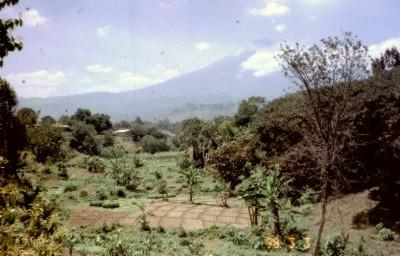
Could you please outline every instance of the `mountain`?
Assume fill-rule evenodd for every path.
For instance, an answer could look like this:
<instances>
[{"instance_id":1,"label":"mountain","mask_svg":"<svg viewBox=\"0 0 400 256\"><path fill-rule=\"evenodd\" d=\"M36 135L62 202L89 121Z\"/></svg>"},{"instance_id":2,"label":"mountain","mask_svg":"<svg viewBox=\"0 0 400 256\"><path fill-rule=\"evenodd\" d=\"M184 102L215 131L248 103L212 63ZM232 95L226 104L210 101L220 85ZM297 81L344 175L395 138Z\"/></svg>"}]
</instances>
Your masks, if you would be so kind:
<instances>
[{"instance_id":1,"label":"mountain","mask_svg":"<svg viewBox=\"0 0 400 256\"><path fill-rule=\"evenodd\" d=\"M34 98L20 99L20 107L29 107L41 111L41 115L49 115L57 117L63 114L72 114L78 107L90 109L94 113L100 112L109 114L114 121L125 119L125 120L133 120L137 115L147 120L159 120L163 118L168 118L175 121L200 114L203 118L210 118L219 114L233 114L239 101L251 96L264 96L269 100L281 96L288 86L288 82L279 71L263 77L254 77L251 72L242 70L241 64L251 56L253 52L248 51L239 55L226 57L202 69L181 75L159 84L136 90L114 93L98 92L78 95L41 98Z\"/></svg>"}]
</instances>

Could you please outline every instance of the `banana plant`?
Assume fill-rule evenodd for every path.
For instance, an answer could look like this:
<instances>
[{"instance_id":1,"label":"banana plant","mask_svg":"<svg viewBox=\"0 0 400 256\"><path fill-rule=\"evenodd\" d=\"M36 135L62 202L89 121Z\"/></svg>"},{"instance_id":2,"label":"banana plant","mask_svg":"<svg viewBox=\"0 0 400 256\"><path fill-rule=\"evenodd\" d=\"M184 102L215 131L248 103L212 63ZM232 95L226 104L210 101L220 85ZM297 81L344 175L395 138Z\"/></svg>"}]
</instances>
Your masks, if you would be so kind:
<instances>
[{"instance_id":1,"label":"banana plant","mask_svg":"<svg viewBox=\"0 0 400 256\"><path fill-rule=\"evenodd\" d=\"M199 182L200 174L197 168L196 168L192 165L181 173L186 182L189 188L189 202L193 202L193 198L194 188L198 186Z\"/></svg>"}]
</instances>

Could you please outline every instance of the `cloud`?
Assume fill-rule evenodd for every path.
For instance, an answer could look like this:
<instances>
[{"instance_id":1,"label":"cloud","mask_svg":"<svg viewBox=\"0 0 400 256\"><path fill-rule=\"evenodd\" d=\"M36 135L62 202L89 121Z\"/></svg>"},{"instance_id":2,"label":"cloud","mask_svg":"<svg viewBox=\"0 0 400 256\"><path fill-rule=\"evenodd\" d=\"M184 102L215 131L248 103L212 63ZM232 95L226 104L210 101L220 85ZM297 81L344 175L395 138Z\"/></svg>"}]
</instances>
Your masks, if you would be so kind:
<instances>
[{"instance_id":1,"label":"cloud","mask_svg":"<svg viewBox=\"0 0 400 256\"><path fill-rule=\"evenodd\" d=\"M279 32L282 32L286 29L287 25L285 24L279 24L275 26L275 30Z\"/></svg>"},{"instance_id":2,"label":"cloud","mask_svg":"<svg viewBox=\"0 0 400 256\"><path fill-rule=\"evenodd\" d=\"M100 27L99 26L96 30L97 35L99 38L103 38L109 35L109 34L111 30L111 26L109 24L108 26Z\"/></svg>"},{"instance_id":3,"label":"cloud","mask_svg":"<svg viewBox=\"0 0 400 256\"><path fill-rule=\"evenodd\" d=\"M241 62L241 66L244 70L248 70L253 72L253 76L258 77L265 76L270 74L279 70L279 64L277 60L275 58L277 52L272 50L265 49L261 49L256 52L245 61L242 64Z\"/></svg>"},{"instance_id":4,"label":"cloud","mask_svg":"<svg viewBox=\"0 0 400 256\"><path fill-rule=\"evenodd\" d=\"M160 78L158 79L164 81L166 80L176 76L180 74L181 73L177 70L172 68L167 68L160 64L157 64L152 70L151 74Z\"/></svg>"},{"instance_id":5,"label":"cloud","mask_svg":"<svg viewBox=\"0 0 400 256\"><path fill-rule=\"evenodd\" d=\"M91 65L86 67L86 70L92 73L111 73L113 70L113 68L111 67L104 66L97 64L93 65Z\"/></svg>"},{"instance_id":6,"label":"cloud","mask_svg":"<svg viewBox=\"0 0 400 256\"><path fill-rule=\"evenodd\" d=\"M35 72L23 73L13 73L5 77L13 85L17 92L19 97L46 97L51 96L57 93L57 88L62 85L67 81L67 76L62 71L58 71L50 72L46 70L40 70Z\"/></svg>"},{"instance_id":7,"label":"cloud","mask_svg":"<svg viewBox=\"0 0 400 256\"><path fill-rule=\"evenodd\" d=\"M66 75L61 71L50 72L46 70L39 70L41 71L37 71L29 73L21 73L11 74L6 77L8 80L12 82L12 84L19 85L33 86L46 87L53 87L58 85L66 81Z\"/></svg>"},{"instance_id":8,"label":"cloud","mask_svg":"<svg viewBox=\"0 0 400 256\"><path fill-rule=\"evenodd\" d=\"M169 9L173 8L173 4L169 3L166 3L162 1L159 2L159 7L163 9Z\"/></svg>"},{"instance_id":9,"label":"cloud","mask_svg":"<svg viewBox=\"0 0 400 256\"><path fill-rule=\"evenodd\" d=\"M249 14L259 16L279 16L287 14L290 12L290 8L282 3L282 1L278 0L267 0L266 5L262 8L253 8L249 10Z\"/></svg>"},{"instance_id":10,"label":"cloud","mask_svg":"<svg viewBox=\"0 0 400 256\"><path fill-rule=\"evenodd\" d=\"M163 82L180 74L178 70L172 68L168 68L160 64L158 64L153 67L148 75L143 75L137 74L130 72L121 72L118 77L119 80L118 83L120 85L119 90L128 89L137 89L147 87L147 86Z\"/></svg>"},{"instance_id":11,"label":"cloud","mask_svg":"<svg viewBox=\"0 0 400 256\"><path fill-rule=\"evenodd\" d=\"M46 18L40 15L39 11L35 9L29 9L22 14L22 19L24 23L25 24L29 26L36 26L42 24L43 24L46 22Z\"/></svg>"},{"instance_id":12,"label":"cloud","mask_svg":"<svg viewBox=\"0 0 400 256\"><path fill-rule=\"evenodd\" d=\"M151 79L147 77L140 75L135 74L130 72L123 72L119 74L119 84L124 85L137 84L141 85L148 84L151 82Z\"/></svg>"},{"instance_id":13,"label":"cloud","mask_svg":"<svg viewBox=\"0 0 400 256\"><path fill-rule=\"evenodd\" d=\"M90 78L84 78L80 80L79 79L79 83L84 84L89 84L93 83L93 80Z\"/></svg>"},{"instance_id":14,"label":"cloud","mask_svg":"<svg viewBox=\"0 0 400 256\"><path fill-rule=\"evenodd\" d=\"M195 43L194 46L196 49L196 50L200 51L204 51L208 50L211 46L210 43L206 42L197 42L199 43Z\"/></svg>"},{"instance_id":15,"label":"cloud","mask_svg":"<svg viewBox=\"0 0 400 256\"><path fill-rule=\"evenodd\" d=\"M391 38L379 43L371 45L368 47L370 56L374 58L379 57L386 49L391 48L395 46L398 48L400 48L400 37L395 37L397 38Z\"/></svg>"}]
</instances>

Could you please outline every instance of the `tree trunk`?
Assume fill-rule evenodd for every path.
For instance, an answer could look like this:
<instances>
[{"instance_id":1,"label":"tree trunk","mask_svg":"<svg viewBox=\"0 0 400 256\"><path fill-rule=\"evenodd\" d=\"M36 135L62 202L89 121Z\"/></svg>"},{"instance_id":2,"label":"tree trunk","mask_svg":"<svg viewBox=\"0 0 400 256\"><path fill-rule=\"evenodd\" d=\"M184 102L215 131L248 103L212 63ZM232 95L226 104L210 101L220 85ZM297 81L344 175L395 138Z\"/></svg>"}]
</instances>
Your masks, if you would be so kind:
<instances>
[{"instance_id":1,"label":"tree trunk","mask_svg":"<svg viewBox=\"0 0 400 256\"><path fill-rule=\"evenodd\" d=\"M276 207L275 203L272 209L272 214L274 218L274 234L279 237L282 237L282 233L281 229L279 213L277 206Z\"/></svg>"},{"instance_id":2,"label":"tree trunk","mask_svg":"<svg viewBox=\"0 0 400 256\"><path fill-rule=\"evenodd\" d=\"M321 245L321 238L323 231L325 223L326 210L328 198L329 177L328 175L324 175L324 180L325 178L324 184L322 190L323 195L321 206L321 218L319 228L317 235L317 238L314 249L313 256L318 256L320 255Z\"/></svg>"},{"instance_id":3,"label":"tree trunk","mask_svg":"<svg viewBox=\"0 0 400 256\"><path fill-rule=\"evenodd\" d=\"M192 184L190 184L189 189L189 202L192 202L193 189Z\"/></svg>"}]
</instances>

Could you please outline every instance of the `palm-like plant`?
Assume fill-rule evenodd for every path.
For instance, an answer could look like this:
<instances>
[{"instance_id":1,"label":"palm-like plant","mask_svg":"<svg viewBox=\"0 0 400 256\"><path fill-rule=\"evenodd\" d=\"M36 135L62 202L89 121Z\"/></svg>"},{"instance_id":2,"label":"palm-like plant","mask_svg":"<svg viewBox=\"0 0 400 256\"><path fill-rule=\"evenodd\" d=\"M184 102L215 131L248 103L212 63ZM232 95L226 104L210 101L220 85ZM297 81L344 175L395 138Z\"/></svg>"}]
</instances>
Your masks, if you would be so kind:
<instances>
[{"instance_id":1,"label":"palm-like plant","mask_svg":"<svg viewBox=\"0 0 400 256\"><path fill-rule=\"evenodd\" d=\"M192 165L181 173L186 182L189 188L189 202L192 202L193 200L193 195L194 189L199 183L200 174L197 168L196 168Z\"/></svg>"},{"instance_id":2,"label":"palm-like plant","mask_svg":"<svg viewBox=\"0 0 400 256\"><path fill-rule=\"evenodd\" d=\"M276 165L274 170L267 172L262 168L258 167L249 178L243 181L239 188L243 198L248 208L251 225L258 225L258 217L260 209L264 207L270 210L274 220L274 234L278 236L282 236L282 232L280 216L280 211L284 210L288 202L280 199L289 185L290 180L280 174L278 165Z\"/></svg>"},{"instance_id":3,"label":"palm-like plant","mask_svg":"<svg viewBox=\"0 0 400 256\"><path fill-rule=\"evenodd\" d=\"M282 200L279 200L290 182L290 180L285 177L280 175L279 167L280 166L276 165L274 170L270 174L266 176L263 192L264 197L266 206L271 212L274 219L274 234L278 236L282 236L281 224L279 211L285 206Z\"/></svg>"}]
</instances>

